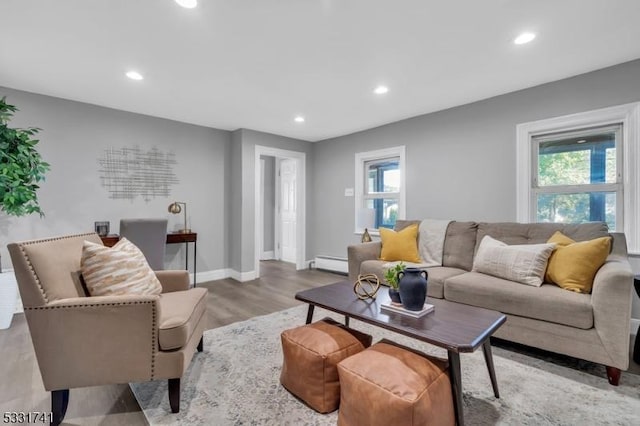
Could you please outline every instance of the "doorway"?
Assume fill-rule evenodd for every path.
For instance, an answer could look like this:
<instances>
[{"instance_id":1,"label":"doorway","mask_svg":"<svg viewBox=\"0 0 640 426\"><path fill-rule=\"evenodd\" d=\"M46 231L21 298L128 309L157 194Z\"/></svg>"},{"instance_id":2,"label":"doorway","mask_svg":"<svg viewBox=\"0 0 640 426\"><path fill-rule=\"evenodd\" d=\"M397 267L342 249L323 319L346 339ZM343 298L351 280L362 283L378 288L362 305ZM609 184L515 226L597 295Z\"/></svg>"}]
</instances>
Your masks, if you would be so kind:
<instances>
[{"instance_id":1,"label":"doorway","mask_svg":"<svg viewBox=\"0 0 640 426\"><path fill-rule=\"evenodd\" d=\"M265 254L269 251L267 245L273 235L273 259L294 263L297 270L306 269L305 230L305 181L306 153L266 147L256 145L255 154L256 185L255 190L255 248L254 253L256 278L260 276L260 260L265 258ZM270 157L274 157L274 178L269 177L269 173L264 172L264 165L269 163ZM275 197L272 207L264 193L269 193L269 185L273 185ZM273 226L270 230L270 221L266 218L271 214L269 208L273 208Z\"/></svg>"}]
</instances>

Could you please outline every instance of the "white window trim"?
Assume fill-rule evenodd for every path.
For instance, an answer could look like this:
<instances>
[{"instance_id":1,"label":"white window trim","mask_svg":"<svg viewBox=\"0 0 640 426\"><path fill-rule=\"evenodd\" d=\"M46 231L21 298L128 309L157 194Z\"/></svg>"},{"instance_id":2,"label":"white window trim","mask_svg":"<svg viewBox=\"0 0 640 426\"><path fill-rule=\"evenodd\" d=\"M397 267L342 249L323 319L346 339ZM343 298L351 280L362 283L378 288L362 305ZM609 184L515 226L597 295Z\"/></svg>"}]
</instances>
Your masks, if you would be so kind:
<instances>
[{"instance_id":1,"label":"white window trim","mask_svg":"<svg viewBox=\"0 0 640 426\"><path fill-rule=\"evenodd\" d=\"M532 136L546 133L575 130L582 128L622 123L623 157L623 213L624 217L623 228L627 241L628 250L630 254L640 254L640 102L622 105L532 122L517 124L517 144L516 148L517 162L516 191L517 213L517 221L526 223L536 221L532 214L531 204L533 172L532 167Z\"/></svg>"},{"instance_id":2,"label":"white window trim","mask_svg":"<svg viewBox=\"0 0 640 426\"><path fill-rule=\"evenodd\" d=\"M398 204L398 220L404 220L406 207L405 202L406 186L406 182L405 178L406 174L405 146L396 146L379 150L363 152L355 154L355 212L354 216L355 234L363 234L364 228L359 227L358 220L358 210L363 206L364 192L364 166L365 162L378 159L390 157L399 157L400 179L400 190ZM378 231L369 231L373 235L378 235Z\"/></svg>"}]
</instances>

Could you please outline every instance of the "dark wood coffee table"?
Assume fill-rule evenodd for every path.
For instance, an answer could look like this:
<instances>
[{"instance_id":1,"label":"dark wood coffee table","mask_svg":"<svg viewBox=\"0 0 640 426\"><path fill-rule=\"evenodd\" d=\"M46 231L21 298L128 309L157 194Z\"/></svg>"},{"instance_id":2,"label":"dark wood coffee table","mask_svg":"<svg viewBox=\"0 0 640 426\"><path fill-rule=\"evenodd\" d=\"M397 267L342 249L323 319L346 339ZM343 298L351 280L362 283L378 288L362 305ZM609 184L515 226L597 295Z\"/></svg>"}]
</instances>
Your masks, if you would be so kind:
<instances>
[{"instance_id":1,"label":"dark wood coffee table","mask_svg":"<svg viewBox=\"0 0 640 426\"><path fill-rule=\"evenodd\" d=\"M506 316L499 312L429 297L428 303L435 305L435 311L421 318L414 318L394 313L380 312L380 304L389 302L388 289L381 286L376 299L359 300L353 292L353 285L347 281L298 292L295 298L309 304L306 324L311 323L316 306L344 315L346 324L352 318L402 334L447 350L456 418L459 425L464 425L460 360L459 353L473 352L481 346L489 373L495 397L499 399L499 394L491 350L490 337L506 320Z\"/></svg>"}]
</instances>

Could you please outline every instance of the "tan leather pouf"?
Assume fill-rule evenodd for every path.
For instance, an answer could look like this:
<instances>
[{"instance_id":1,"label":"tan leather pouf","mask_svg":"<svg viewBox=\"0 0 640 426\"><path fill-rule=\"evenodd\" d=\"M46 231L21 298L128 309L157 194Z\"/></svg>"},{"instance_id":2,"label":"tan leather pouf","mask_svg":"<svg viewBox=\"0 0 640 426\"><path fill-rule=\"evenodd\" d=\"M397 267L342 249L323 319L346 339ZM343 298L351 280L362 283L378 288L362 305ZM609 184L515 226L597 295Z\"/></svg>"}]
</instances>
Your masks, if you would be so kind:
<instances>
[{"instance_id":1,"label":"tan leather pouf","mask_svg":"<svg viewBox=\"0 0 640 426\"><path fill-rule=\"evenodd\" d=\"M337 369L337 364L346 358L362 351L371 344L371 336L350 329L328 318L318 322L284 331L281 336L284 360L280 380L285 388L320 413L327 413L337 409L340 401L340 388Z\"/></svg>"},{"instance_id":2,"label":"tan leather pouf","mask_svg":"<svg viewBox=\"0 0 640 426\"><path fill-rule=\"evenodd\" d=\"M339 363L338 368L341 387L341 398L338 422L340 426L379 426L400 425L406 426L441 425L455 425L455 419L453 401L446 361L404 348L386 341L374 345L362 352Z\"/></svg>"}]
</instances>

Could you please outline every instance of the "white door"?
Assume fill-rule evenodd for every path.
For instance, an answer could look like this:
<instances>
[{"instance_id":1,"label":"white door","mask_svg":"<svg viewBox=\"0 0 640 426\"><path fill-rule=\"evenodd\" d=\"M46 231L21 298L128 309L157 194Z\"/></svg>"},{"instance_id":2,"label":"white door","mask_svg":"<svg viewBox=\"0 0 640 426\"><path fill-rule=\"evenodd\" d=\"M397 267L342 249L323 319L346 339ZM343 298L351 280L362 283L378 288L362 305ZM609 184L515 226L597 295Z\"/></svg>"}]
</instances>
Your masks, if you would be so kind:
<instances>
[{"instance_id":1,"label":"white door","mask_svg":"<svg viewBox=\"0 0 640 426\"><path fill-rule=\"evenodd\" d=\"M289 262L296 262L296 172L296 161L289 159L282 159L279 161L280 187L280 228L281 260Z\"/></svg>"}]
</instances>

